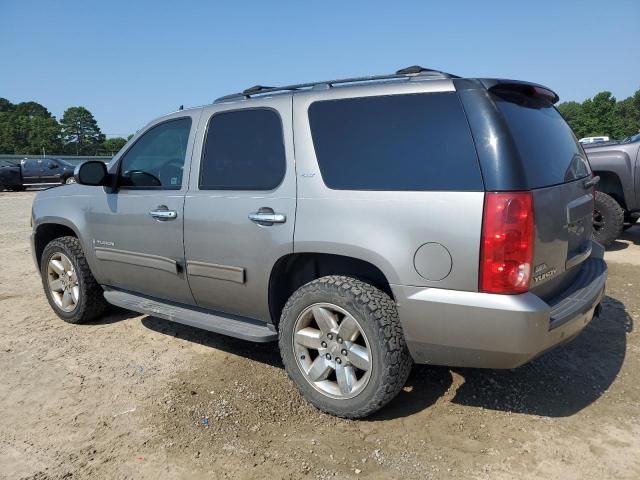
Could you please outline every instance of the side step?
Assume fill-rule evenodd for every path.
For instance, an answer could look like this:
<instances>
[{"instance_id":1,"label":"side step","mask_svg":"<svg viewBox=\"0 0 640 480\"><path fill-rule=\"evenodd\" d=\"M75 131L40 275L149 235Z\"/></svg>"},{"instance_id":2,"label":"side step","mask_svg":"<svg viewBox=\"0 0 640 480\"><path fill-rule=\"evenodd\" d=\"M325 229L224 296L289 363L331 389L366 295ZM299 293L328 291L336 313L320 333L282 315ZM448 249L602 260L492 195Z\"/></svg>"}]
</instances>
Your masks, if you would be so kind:
<instances>
[{"instance_id":1,"label":"side step","mask_svg":"<svg viewBox=\"0 0 640 480\"><path fill-rule=\"evenodd\" d=\"M129 310L210 331L254 342L269 342L277 340L277 333L273 325L244 317L218 312L214 313L196 308L190 308L173 303L161 301L137 294L130 293L105 287L104 296L109 303Z\"/></svg>"}]
</instances>

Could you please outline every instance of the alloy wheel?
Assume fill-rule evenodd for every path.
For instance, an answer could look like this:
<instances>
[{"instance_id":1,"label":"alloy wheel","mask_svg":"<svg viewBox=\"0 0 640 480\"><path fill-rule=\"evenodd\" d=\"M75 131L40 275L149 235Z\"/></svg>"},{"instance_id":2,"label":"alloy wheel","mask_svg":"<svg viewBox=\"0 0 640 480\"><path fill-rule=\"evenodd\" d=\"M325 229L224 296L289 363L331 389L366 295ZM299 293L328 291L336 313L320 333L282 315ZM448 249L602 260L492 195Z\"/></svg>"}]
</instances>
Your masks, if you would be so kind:
<instances>
[{"instance_id":1,"label":"alloy wheel","mask_svg":"<svg viewBox=\"0 0 640 480\"><path fill-rule=\"evenodd\" d=\"M318 303L305 308L296 320L294 327L293 346L298 366L306 380L317 390L323 394L336 399L346 399L355 397L366 387L371 375L372 362L370 345L362 328L356 318L339 306L328 303Z\"/></svg>"},{"instance_id":2,"label":"alloy wheel","mask_svg":"<svg viewBox=\"0 0 640 480\"><path fill-rule=\"evenodd\" d=\"M77 306L80 294L80 288L77 273L70 259L64 253L55 253L49 260L47 270L48 284L51 296L57 306L66 312L72 312Z\"/></svg>"}]
</instances>

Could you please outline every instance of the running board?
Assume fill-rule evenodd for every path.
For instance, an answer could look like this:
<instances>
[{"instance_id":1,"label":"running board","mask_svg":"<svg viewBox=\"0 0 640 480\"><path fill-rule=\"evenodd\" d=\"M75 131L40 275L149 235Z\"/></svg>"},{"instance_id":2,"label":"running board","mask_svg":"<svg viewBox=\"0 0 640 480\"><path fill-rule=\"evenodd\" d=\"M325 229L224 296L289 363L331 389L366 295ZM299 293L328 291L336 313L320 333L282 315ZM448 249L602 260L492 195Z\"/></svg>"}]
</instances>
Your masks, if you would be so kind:
<instances>
[{"instance_id":1,"label":"running board","mask_svg":"<svg viewBox=\"0 0 640 480\"><path fill-rule=\"evenodd\" d=\"M109 303L129 310L210 331L254 342L269 342L277 340L277 333L273 325L248 318L218 312L214 313L199 309L194 309L172 303L160 301L139 295L105 287L104 296Z\"/></svg>"}]
</instances>

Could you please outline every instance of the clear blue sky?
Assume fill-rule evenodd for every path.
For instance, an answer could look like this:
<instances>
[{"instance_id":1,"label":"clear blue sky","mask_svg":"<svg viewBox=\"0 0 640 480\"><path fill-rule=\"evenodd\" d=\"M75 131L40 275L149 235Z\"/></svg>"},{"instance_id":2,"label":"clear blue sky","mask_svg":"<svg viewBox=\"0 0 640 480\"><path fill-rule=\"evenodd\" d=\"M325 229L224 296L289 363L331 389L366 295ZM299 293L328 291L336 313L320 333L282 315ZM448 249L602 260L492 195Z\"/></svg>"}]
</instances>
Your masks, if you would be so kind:
<instances>
[{"instance_id":1,"label":"clear blue sky","mask_svg":"<svg viewBox=\"0 0 640 480\"><path fill-rule=\"evenodd\" d=\"M58 1L0 0L0 95L14 102L36 100L59 118L68 106L83 105L93 112L104 134L131 134L154 117L176 109L181 104L191 106L204 104L221 95L234 92L258 83L269 85L391 72L401 67L418 64L466 76L496 76L536 81L554 88L563 100L583 100L602 90L609 90L618 98L625 98L640 87L640 0L587 0L471 1L315 1L311 2L243 1L226 2L206 1Z\"/></svg>"}]
</instances>

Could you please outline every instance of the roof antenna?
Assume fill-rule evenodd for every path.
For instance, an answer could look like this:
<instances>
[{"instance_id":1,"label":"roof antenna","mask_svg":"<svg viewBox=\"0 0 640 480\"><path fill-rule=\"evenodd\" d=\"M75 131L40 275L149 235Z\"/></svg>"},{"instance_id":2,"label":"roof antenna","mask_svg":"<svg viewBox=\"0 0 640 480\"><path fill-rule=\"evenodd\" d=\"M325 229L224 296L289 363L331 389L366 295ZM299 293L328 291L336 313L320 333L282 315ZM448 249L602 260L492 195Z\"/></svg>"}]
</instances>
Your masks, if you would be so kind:
<instances>
[{"instance_id":1,"label":"roof antenna","mask_svg":"<svg viewBox=\"0 0 640 480\"><path fill-rule=\"evenodd\" d=\"M184 105L180 105L178 109L178 111L182 111L184 109Z\"/></svg>"}]
</instances>

